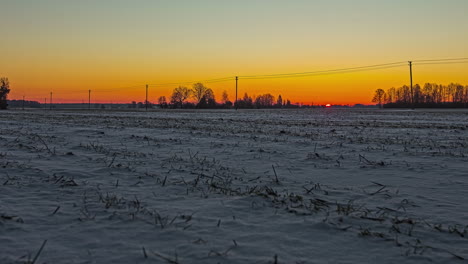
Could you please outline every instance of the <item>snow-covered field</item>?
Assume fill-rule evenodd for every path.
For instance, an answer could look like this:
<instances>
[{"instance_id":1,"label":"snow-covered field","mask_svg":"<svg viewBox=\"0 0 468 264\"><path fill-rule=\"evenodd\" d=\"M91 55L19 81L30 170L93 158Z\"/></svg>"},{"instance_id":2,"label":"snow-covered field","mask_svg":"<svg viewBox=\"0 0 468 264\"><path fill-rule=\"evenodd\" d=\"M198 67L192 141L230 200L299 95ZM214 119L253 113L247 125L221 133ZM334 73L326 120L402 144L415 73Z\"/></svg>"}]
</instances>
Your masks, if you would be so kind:
<instances>
[{"instance_id":1,"label":"snow-covered field","mask_svg":"<svg viewBox=\"0 0 468 264\"><path fill-rule=\"evenodd\" d=\"M0 116L0 263L66 263L394 263L463 262L468 260L468 112L460 110L348 110L319 109L313 110L174 111L131 112L51 111L1 111Z\"/></svg>"}]
</instances>

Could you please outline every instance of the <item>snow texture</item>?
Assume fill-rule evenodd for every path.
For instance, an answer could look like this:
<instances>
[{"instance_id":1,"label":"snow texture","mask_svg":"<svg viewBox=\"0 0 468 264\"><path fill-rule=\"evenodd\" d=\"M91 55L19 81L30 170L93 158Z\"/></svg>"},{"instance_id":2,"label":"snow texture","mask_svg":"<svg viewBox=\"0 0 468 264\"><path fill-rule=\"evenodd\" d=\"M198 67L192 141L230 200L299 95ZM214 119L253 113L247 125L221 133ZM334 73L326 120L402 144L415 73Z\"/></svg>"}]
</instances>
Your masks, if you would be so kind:
<instances>
[{"instance_id":1,"label":"snow texture","mask_svg":"<svg viewBox=\"0 0 468 264\"><path fill-rule=\"evenodd\" d=\"M336 109L315 109L311 110L227 110L223 111L179 110L142 112L42 111L2 111L0 117L0 263L74 263L431 263L466 262L468 255L468 112L460 110L419 110L411 111Z\"/></svg>"}]
</instances>

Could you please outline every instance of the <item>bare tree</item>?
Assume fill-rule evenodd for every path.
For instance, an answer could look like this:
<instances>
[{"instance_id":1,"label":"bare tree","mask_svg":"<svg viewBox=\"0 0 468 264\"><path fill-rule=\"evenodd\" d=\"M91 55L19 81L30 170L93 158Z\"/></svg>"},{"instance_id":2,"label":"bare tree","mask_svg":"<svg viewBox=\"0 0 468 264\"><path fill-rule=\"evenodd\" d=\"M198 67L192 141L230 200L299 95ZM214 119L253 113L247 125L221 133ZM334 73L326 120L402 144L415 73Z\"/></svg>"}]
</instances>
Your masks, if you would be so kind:
<instances>
[{"instance_id":1,"label":"bare tree","mask_svg":"<svg viewBox=\"0 0 468 264\"><path fill-rule=\"evenodd\" d=\"M283 100L281 95L279 95L277 101L277 105L280 109L283 105Z\"/></svg>"},{"instance_id":2,"label":"bare tree","mask_svg":"<svg viewBox=\"0 0 468 264\"><path fill-rule=\"evenodd\" d=\"M203 97L207 100L215 100L215 96L213 90L209 88L207 88Z\"/></svg>"},{"instance_id":3,"label":"bare tree","mask_svg":"<svg viewBox=\"0 0 468 264\"><path fill-rule=\"evenodd\" d=\"M203 96L200 100L197 105L197 108L215 108L216 106L215 96L213 90L209 88L208 87Z\"/></svg>"},{"instance_id":4,"label":"bare tree","mask_svg":"<svg viewBox=\"0 0 468 264\"><path fill-rule=\"evenodd\" d=\"M7 98L10 91L10 87L8 78L4 77L3 77L1 78L0 79L0 109L7 109L8 104L7 103Z\"/></svg>"},{"instance_id":5,"label":"bare tree","mask_svg":"<svg viewBox=\"0 0 468 264\"><path fill-rule=\"evenodd\" d=\"M423 95L422 90L419 84L415 84L413 88L413 103L415 104L419 104L422 100Z\"/></svg>"},{"instance_id":6,"label":"bare tree","mask_svg":"<svg viewBox=\"0 0 468 264\"><path fill-rule=\"evenodd\" d=\"M242 99L238 99L236 103L235 101L235 107L240 108L253 108L253 101L252 97L251 97L246 93L245 93Z\"/></svg>"},{"instance_id":7,"label":"bare tree","mask_svg":"<svg viewBox=\"0 0 468 264\"><path fill-rule=\"evenodd\" d=\"M381 107L382 109L382 103L384 99L385 95L385 91L382 89L377 89L375 92L374 96L372 100L372 102L378 103L380 109Z\"/></svg>"},{"instance_id":8,"label":"bare tree","mask_svg":"<svg viewBox=\"0 0 468 264\"><path fill-rule=\"evenodd\" d=\"M158 103L161 109L162 108L167 108L167 100L165 96L160 96L158 99Z\"/></svg>"},{"instance_id":9,"label":"bare tree","mask_svg":"<svg viewBox=\"0 0 468 264\"><path fill-rule=\"evenodd\" d=\"M191 96L192 91L186 87L182 86L179 86L173 90L173 92L171 96L171 103L177 106L182 107L183 103Z\"/></svg>"},{"instance_id":10,"label":"bare tree","mask_svg":"<svg viewBox=\"0 0 468 264\"><path fill-rule=\"evenodd\" d=\"M274 96L268 93L269 94L264 94L257 97L255 101L257 108L268 108L273 106L275 99L274 101Z\"/></svg>"},{"instance_id":11,"label":"bare tree","mask_svg":"<svg viewBox=\"0 0 468 264\"><path fill-rule=\"evenodd\" d=\"M242 98L243 104L244 104L246 108L252 108L253 106L253 101L252 97L251 97L246 93L244 93L243 100Z\"/></svg>"},{"instance_id":12,"label":"bare tree","mask_svg":"<svg viewBox=\"0 0 468 264\"><path fill-rule=\"evenodd\" d=\"M468 105L468 84L466 87L465 85L464 94L464 99L463 99L465 107L467 107Z\"/></svg>"},{"instance_id":13,"label":"bare tree","mask_svg":"<svg viewBox=\"0 0 468 264\"><path fill-rule=\"evenodd\" d=\"M200 102L205 95L206 97L206 95L208 88L201 83L195 83L194 85L193 83L192 92L193 96L196 100L197 103L201 103Z\"/></svg>"},{"instance_id":14,"label":"bare tree","mask_svg":"<svg viewBox=\"0 0 468 264\"><path fill-rule=\"evenodd\" d=\"M222 103L227 104L225 103L229 101L229 99L228 94L226 90L224 90L222 94Z\"/></svg>"}]
</instances>

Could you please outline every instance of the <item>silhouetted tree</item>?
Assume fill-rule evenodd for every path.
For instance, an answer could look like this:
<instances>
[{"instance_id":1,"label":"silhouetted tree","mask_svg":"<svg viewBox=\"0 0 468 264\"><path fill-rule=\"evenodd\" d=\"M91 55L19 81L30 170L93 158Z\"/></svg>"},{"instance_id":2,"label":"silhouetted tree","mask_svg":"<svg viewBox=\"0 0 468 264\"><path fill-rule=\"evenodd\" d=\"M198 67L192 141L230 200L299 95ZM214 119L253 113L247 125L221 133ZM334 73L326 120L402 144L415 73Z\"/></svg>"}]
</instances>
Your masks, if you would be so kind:
<instances>
[{"instance_id":1,"label":"silhouetted tree","mask_svg":"<svg viewBox=\"0 0 468 264\"><path fill-rule=\"evenodd\" d=\"M222 103L225 104L229 101L228 94L226 90L224 90L222 94Z\"/></svg>"},{"instance_id":2,"label":"silhouetted tree","mask_svg":"<svg viewBox=\"0 0 468 264\"><path fill-rule=\"evenodd\" d=\"M451 83L453 84L448 85L452 87L452 101L455 103L464 103L465 93L463 85L457 84L455 84Z\"/></svg>"},{"instance_id":3,"label":"silhouetted tree","mask_svg":"<svg viewBox=\"0 0 468 264\"><path fill-rule=\"evenodd\" d=\"M167 100L165 96L160 96L158 99L158 103L161 109L162 108L166 108L168 107Z\"/></svg>"},{"instance_id":4,"label":"silhouetted tree","mask_svg":"<svg viewBox=\"0 0 468 264\"><path fill-rule=\"evenodd\" d=\"M283 104L283 100L281 95L279 95L277 101L277 105L276 103L277 107L281 108Z\"/></svg>"},{"instance_id":5,"label":"silhouetted tree","mask_svg":"<svg viewBox=\"0 0 468 264\"><path fill-rule=\"evenodd\" d=\"M274 102L274 96L270 94L265 94L258 96L255 101L255 104L257 108L270 108L273 106Z\"/></svg>"},{"instance_id":6,"label":"silhouetted tree","mask_svg":"<svg viewBox=\"0 0 468 264\"><path fill-rule=\"evenodd\" d=\"M253 101L252 97L248 96L248 95L246 92L243 97L243 101L249 106L253 106Z\"/></svg>"},{"instance_id":7,"label":"silhouetted tree","mask_svg":"<svg viewBox=\"0 0 468 264\"><path fill-rule=\"evenodd\" d=\"M0 79L0 109L7 109L8 105L7 100L8 95L10 91L10 87L8 78L4 77L3 77L1 78Z\"/></svg>"},{"instance_id":8,"label":"silhouetted tree","mask_svg":"<svg viewBox=\"0 0 468 264\"><path fill-rule=\"evenodd\" d=\"M224 90L222 94L222 98L223 108L230 108L234 105L233 104L229 99L228 94L226 90Z\"/></svg>"},{"instance_id":9,"label":"silhouetted tree","mask_svg":"<svg viewBox=\"0 0 468 264\"><path fill-rule=\"evenodd\" d=\"M413 101L412 99L413 104L417 104L421 103L423 99L422 98L422 89L419 84L415 84L413 87Z\"/></svg>"},{"instance_id":10,"label":"silhouetted tree","mask_svg":"<svg viewBox=\"0 0 468 264\"><path fill-rule=\"evenodd\" d=\"M394 103L395 101L395 97L396 97L395 93L395 88L393 87L387 90L385 99L385 103Z\"/></svg>"},{"instance_id":11,"label":"silhouetted tree","mask_svg":"<svg viewBox=\"0 0 468 264\"><path fill-rule=\"evenodd\" d=\"M210 99L214 101L215 101L215 97L214 93L212 89L208 88L205 92L204 96L203 96L206 100L210 100Z\"/></svg>"},{"instance_id":12,"label":"silhouetted tree","mask_svg":"<svg viewBox=\"0 0 468 264\"><path fill-rule=\"evenodd\" d=\"M192 92L193 96L196 101L197 104L200 103L200 102L205 95L206 97L206 95L208 88L201 83L195 83L194 85L193 83Z\"/></svg>"},{"instance_id":13,"label":"silhouetted tree","mask_svg":"<svg viewBox=\"0 0 468 264\"><path fill-rule=\"evenodd\" d=\"M217 104L216 104L214 92L209 88L207 88L204 93L204 94L200 100L198 102L196 106L198 108L216 108Z\"/></svg>"},{"instance_id":14,"label":"silhouetted tree","mask_svg":"<svg viewBox=\"0 0 468 264\"><path fill-rule=\"evenodd\" d=\"M238 108L253 108L253 99L246 93L245 93L242 99L238 99L236 104L234 105Z\"/></svg>"},{"instance_id":15,"label":"silhouetted tree","mask_svg":"<svg viewBox=\"0 0 468 264\"><path fill-rule=\"evenodd\" d=\"M375 92L374 96L372 100L372 102L378 103L380 109L381 107L382 109L382 103L384 102L385 92L383 89L377 89Z\"/></svg>"},{"instance_id":16,"label":"silhouetted tree","mask_svg":"<svg viewBox=\"0 0 468 264\"><path fill-rule=\"evenodd\" d=\"M190 96L192 91L186 87L182 86L179 86L173 90L173 92L171 96L171 102L174 106L175 107L182 107L186 99L187 100Z\"/></svg>"}]
</instances>

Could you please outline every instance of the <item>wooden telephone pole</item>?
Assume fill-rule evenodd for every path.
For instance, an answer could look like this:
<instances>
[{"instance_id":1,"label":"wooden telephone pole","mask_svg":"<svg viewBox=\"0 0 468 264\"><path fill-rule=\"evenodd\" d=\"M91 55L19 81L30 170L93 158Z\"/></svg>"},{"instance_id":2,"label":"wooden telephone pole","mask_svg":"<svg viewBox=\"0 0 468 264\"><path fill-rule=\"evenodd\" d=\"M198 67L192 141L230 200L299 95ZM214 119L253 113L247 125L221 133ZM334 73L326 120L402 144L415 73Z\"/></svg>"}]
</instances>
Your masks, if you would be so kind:
<instances>
[{"instance_id":1,"label":"wooden telephone pole","mask_svg":"<svg viewBox=\"0 0 468 264\"><path fill-rule=\"evenodd\" d=\"M90 102L91 94L91 90L89 90L88 93L88 109L89 111L91 107L89 106L91 105Z\"/></svg>"},{"instance_id":2,"label":"wooden telephone pole","mask_svg":"<svg viewBox=\"0 0 468 264\"><path fill-rule=\"evenodd\" d=\"M145 106L147 112L148 110L148 84L146 84L146 95Z\"/></svg>"},{"instance_id":3,"label":"wooden telephone pole","mask_svg":"<svg viewBox=\"0 0 468 264\"><path fill-rule=\"evenodd\" d=\"M411 99L411 108L414 109L414 99L413 86L412 69L412 61L409 61L410 77L410 83Z\"/></svg>"},{"instance_id":4,"label":"wooden telephone pole","mask_svg":"<svg viewBox=\"0 0 468 264\"><path fill-rule=\"evenodd\" d=\"M238 108L238 76L235 77L236 83L236 93L235 106L236 111Z\"/></svg>"}]
</instances>

